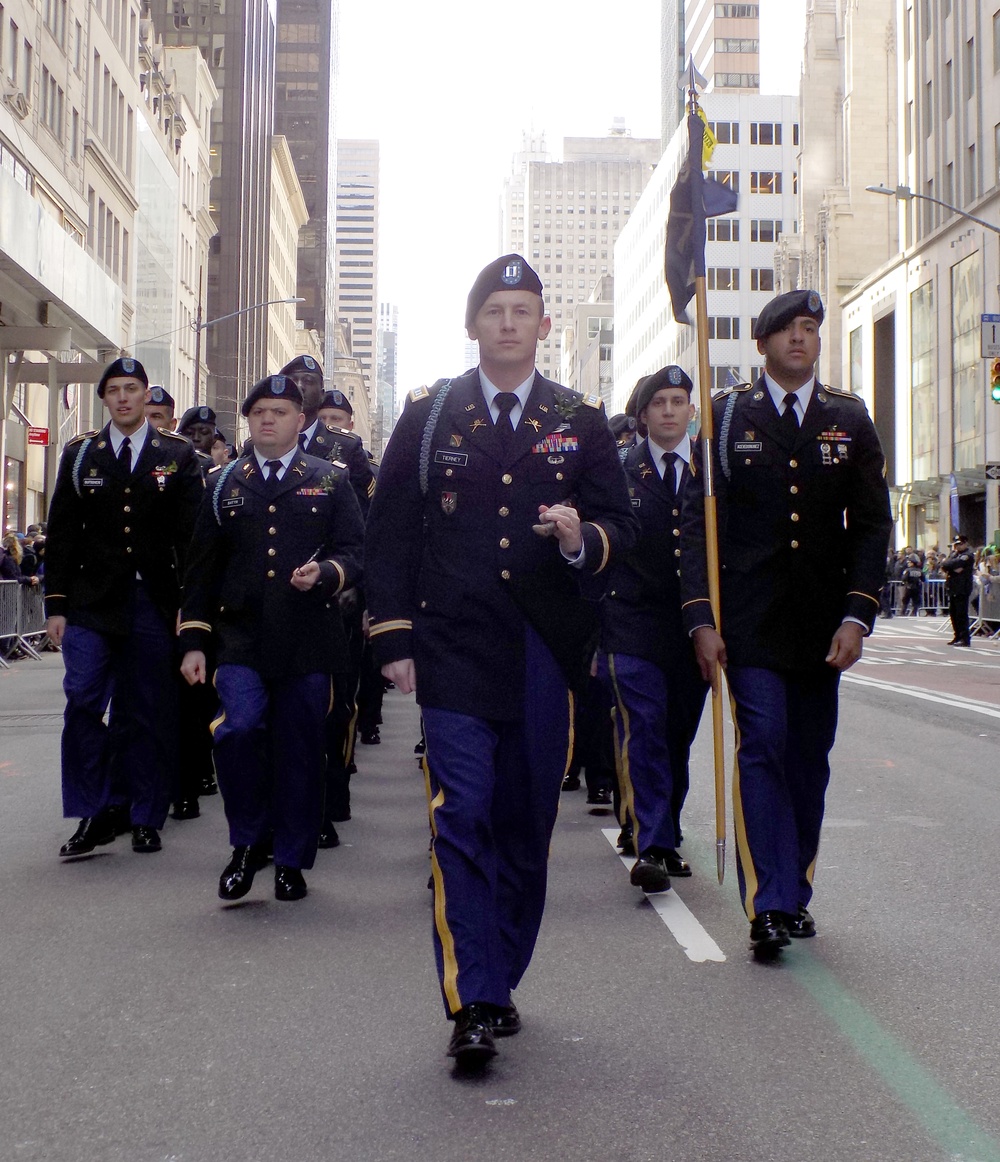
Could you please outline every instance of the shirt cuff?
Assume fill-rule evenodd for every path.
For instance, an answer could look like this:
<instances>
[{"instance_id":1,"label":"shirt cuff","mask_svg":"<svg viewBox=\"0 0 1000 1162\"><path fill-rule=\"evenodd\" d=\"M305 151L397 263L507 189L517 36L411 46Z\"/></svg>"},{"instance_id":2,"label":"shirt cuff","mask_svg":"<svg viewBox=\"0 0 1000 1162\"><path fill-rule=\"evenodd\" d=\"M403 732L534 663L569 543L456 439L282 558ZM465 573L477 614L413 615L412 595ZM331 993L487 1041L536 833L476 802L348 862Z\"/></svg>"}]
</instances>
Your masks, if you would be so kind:
<instances>
[{"instance_id":1,"label":"shirt cuff","mask_svg":"<svg viewBox=\"0 0 1000 1162\"><path fill-rule=\"evenodd\" d=\"M583 568L586 558L586 549L585 544L581 541L581 547L578 553L574 556L569 555L560 544L560 552L564 559L574 568Z\"/></svg>"}]
</instances>

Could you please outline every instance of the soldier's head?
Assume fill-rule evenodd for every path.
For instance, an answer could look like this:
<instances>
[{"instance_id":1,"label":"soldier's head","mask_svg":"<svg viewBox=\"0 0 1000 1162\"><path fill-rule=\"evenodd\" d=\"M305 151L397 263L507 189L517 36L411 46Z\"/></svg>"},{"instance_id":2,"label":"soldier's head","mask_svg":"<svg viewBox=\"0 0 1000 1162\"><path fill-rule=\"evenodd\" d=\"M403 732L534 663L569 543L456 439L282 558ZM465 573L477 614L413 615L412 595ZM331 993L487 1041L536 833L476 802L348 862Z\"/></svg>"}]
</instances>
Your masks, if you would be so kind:
<instances>
[{"instance_id":1,"label":"soldier's head","mask_svg":"<svg viewBox=\"0 0 1000 1162\"><path fill-rule=\"evenodd\" d=\"M216 429L216 413L209 405L199 405L187 409L181 418L177 428L178 433L190 439L199 452L210 455Z\"/></svg>"},{"instance_id":2,"label":"soldier's head","mask_svg":"<svg viewBox=\"0 0 1000 1162\"><path fill-rule=\"evenodd\" d=\"M812 290L798 290L779 295L766 304L758 317L754 332L758 350L765 358L765 371L788 391L806 383L812 378L821 347L819 331L824 317L824 309L819 294Z\"/></svg>"},{"instance_id":3,"label":"soldier's head","mask_svg":"<svg viewBox=\"0 0 1000 1162\"><path fill-rule=\"evenodd\" d=\"M304 413L306 417L306 427L310 426L316 417L323 398L324 387L322 366L312 357L307 355L299 355L280 370L279 375L285 376L293 381L301 394Z\"/></svg>"},{"instance_id":4,"label":"soldier's head","mask_svg":"<svg viewBox=\"0 0 1000 1162\"><path fill-rule=\"evenodd\" d=\"M546 316L541 282L536 273L521 255L509 254L493 261L480 272L468 296L465 323L469 337L479 343L480 363L489 379L505 388L520 375L523 382L534 366L537 343L548 337L552 321Z\"/></svg>"},{"instance_id":5,"label":"soldier's head","mask_svg":"<svg viewBox=\"0 0 1000 1162\"><path fill-rule=\"evenodd\" d=\"M661 448L670 451L681 441L695 415L695 409L691 401L692 381L683 369L676 365L667 365L644 379L637 388L635 395L635 409L640 432L650 438Z\"/></svg>"},{"instance_id":6,"label":"soldier's head","mask_svg":"<svg viewBox=\"0 0 1000 1162\"><path fill-rule=\"evenodd\" d=\"M175 408L175 399L161 386L152 386L149 390L149 398L145 406L145 416L150 425L156 429L172 431L176 427Z\"/></svg>"},{"instance_id":7,"label":"soldier's head","mask_svg":"<svg viewBox=\"0 0 1000 1162\"><path fill-rule=\"evenodd\" d=\"M353 407L349 398L339 390L325 391L319 410L319 418L327 427L352 431L354 426L353 413Z\"/></svg>"},{"instance_id":8,"label":"soldier's head","mask_svg":"<svg viewBox=\"0 0 1000 1162\"><path fill-rule=\"evenodd\" d=\"M305 423L301 392L291 378L279 374L267 377L254 385L241 407L242 414L246 417L255 449L267 458L279 458L296 446L299 434Z\"/></svg>"},{"instance_id":9,"label":"soldier's head","mask_svg":"<svg viewBox=\"0 0 1000 1162\"><path fill-rule=\"evenodd\" d=\"M97 393L108 411L110 418L119 429L126 434L134 433L145 421L145 405L149 397L147 373L139 361L129 357L122 357L115 360L106 367L97 388Z\"/></svg>"}]
</instances>

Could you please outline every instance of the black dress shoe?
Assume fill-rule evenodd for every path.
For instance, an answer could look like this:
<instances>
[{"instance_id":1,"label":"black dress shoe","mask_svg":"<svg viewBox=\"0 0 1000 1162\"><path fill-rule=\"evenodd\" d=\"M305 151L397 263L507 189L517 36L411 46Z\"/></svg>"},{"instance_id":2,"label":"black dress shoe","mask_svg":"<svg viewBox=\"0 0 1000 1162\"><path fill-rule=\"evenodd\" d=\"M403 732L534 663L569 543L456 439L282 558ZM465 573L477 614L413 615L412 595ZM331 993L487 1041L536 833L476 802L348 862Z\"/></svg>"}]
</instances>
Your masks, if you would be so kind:
<instances>
[{"instance_id":1,"label":"black dress shoe","mask_svg":"<svg viewBox=\"0 0 1000 1162\"><path fill-rule=\"evenodd\" d=\"M785 919L788 935L793 938L808 938L816 936L816 927L814 919L804 906L800 905L796 915L787 914Z\"/></svg>"},{"instance_id":2,"label":"black dress shoe","mask_svg":"<svg viewBox=\"0 0 1000 1162\"><path fill-rule=\"evenodd\" d=\"M95 816L83 818L74 834L59 850L60 857L67 858L88 854L94 851L95 847L112 843L116 837L116 833L105 812Z\"/></svg>"},{"instance_id":3,"label":"black dress shoe","mask_svg":"<svg viewBox=\"0 0 1000 1162\"><path fill-rule=\"evenodd\" d=\"M580 790L580 779L578 775L572 774L567 774L564 778L561 788L563 792L568 792Z\"/></svg>"},{"instance_id":4,"label":"black dress shoe","mask_svg":"<svg viewBox=\"0 0 1000 1162\"><path fill-rule=\"evenodd\" d=\"M160 837L156 829L146 826L137 826L132 828L132 850L137 853L152 853L161 851L161 844Z\"/></svg>"},{"instance_id":5,"label":"black dress shoe","mask_svg":"<svg viewBox=\"0 0 1000 1162\"><path fill-rule=\"evenodd\" d=\"M339 836L333 822L329 820L325 820L322 826L318 839L318 847L321 849L329 849L334 848L340 845L340 841Z\"/></svg>"},{"instance_id":6,"label":"black dress shoe","mask_svg":"<svg viewBox=\"0 0 1000 1162\"><path fill-rule=\"evenodd\" d=\"M200 816L200 808L197 797L179 799L174 804L171 814L171 818L180 821L184 821L196 818Z\"/></svg>"},{"instance_id":7,"label":"black dress shoe","mask_svg":"<svg viewBox=\"0 0 1000 1162\"><path fill-rule=\"evenodd\" d=\"M249 892L256 872L265 866L267 860L263 849L254 845L242 845L234 848L231 859L220 877L218 892L219 897L224 900L235 900L243 897Z\"/></svg>"},{"instance_id":8,"label":"black dress shoe","mask_svg":"<svg viewBox=\"0 0 1000 1162\"><path fill-rule=\"evenodd\" d=\"M751 923L750 937L752 950L755 957L762 960L774 959L779 953L781 949L790 943L785 914L777 910L769 910L759 914Z\"/></svg>"},{"instance_id":9,"label":"black dress shoe","mask_svg":"<svg viewBox=\"0 0 1000 1162\"><path fill-rule=\"evenodd\" d=\"M606 788L601 788L587 796L586 802L589 804L601 805L606 806L611 805L612 800L611 791Z\"/></svg>"},{"instance_id":10,"label":"black dress shoe","mask_svg":"<svg viewBox=\"0 0 1000 1162\"><path fill-rule=\"evenodd\" d=\"M692 874L691 866L683 859L682 859L676 850L671 849L663 852L663 856L668 874L672 877L681 878L690 877Z\"/></svg>"},{"instance_id":11,"label":"black dress shoe","mask_svg":"<svg viewBox=\"0 0 1000 1162\"><path fill-rule=\"evenodd\" d=\"M653 893L665 891L670 888L670 881L664 858L648 852L640 856L632 867L630 875L630 881L633 886L640 887L645 893Z\"/></svg>"},{"instance_id":12,"label":"black dress shoe","mask_svg":"<svg viewBox=\"0 0 1000 1162\"><path fill-rule=\"evenodd\" d=\"M622 855L627 856L635 856L635 850L632 831L631 824L627 824L621 829L615 845Z\"/></svg>"},{"instance_id":13,"label":"black dress shoe","mask_svg":"<svg viewBox=\"0 0 1000 1162\"><path fill-rule=\"evenodd\" d=\"M490 1027L494 1037L503 1037L515 1035L521 1030L521 1020L517 1009L512 1000L507 1006L491 1005L492 1010Z\"/></svg>"},{"instance_id":14,"label":"black dress shoe","mask_svg":"<svg viewBox=\"0 0 1000 1162\"><path fill-rule=\"evenodd\" d=\"M377 728L376 730L361 732L360 736L362 744L371 745L379 745L381 742L380 734Z\"/></svg>"},{"instance_id":15,"label":"black dress shoe","mask_svg":"<svg viewBox=\"0 0 1000 1162\"><path fill-rule=\"evenodd\" d=\"M218 786L214 777L210 773L201 777L199 795L214 795L218 793Z\"/></svg>"},{"instance_id":16,"label":"black dress shoe","mask_svg":"<svg viewBox=\"0 0 1000 1162\"><path fill-rule=\"evenodd\" d=\"M446 1055L454 1058L458 1069L464 1072L476 1072L484 1068L487 1062L497 1054L492 1027L494 1006L480 1003L465 1005L454 1016L454 1027Z\"/></svg>"},{"instance_id":17,"label":"black dress shoe","mask_svg":"<svg viewBox=\"0 0 1000 1162\"><path fill-rule=\"evenodd\" d=\"M307 894L307 886L302 873L299 869L284 865L275 865L275 898L280 901L295 901L304 898Z\"/></svg>"}]
</instances>

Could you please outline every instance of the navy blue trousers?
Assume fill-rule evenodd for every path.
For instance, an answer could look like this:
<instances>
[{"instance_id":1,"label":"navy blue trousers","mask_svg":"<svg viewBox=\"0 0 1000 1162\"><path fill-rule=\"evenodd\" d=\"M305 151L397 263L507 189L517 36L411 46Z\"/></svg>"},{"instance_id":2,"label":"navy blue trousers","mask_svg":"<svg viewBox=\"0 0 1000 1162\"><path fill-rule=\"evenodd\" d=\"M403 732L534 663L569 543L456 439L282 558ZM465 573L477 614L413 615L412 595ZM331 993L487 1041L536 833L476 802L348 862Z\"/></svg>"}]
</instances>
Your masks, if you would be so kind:
<instances>
[{"instance_id":1,"label":"navy blue trousers","mask_svg":"<svg viewBox=\"0 0 1000 1162\"><path fill-rule=\"evenodd\" d=\"M793 913L810 901L830 770L829 755L835 740L838 710L839 672L825 665L809 670L788 673L759 668L730 666L727 670L737 741L733 794L738 876L745 910L750 919L769 909Z\"/></svg>"},{"instance_id":2,"label":"navy blue trousers","mask_svg":"<svg viewBox=\"0 0 1000 1162\"><path fill-rule=\"evenodd\" d=\"M551 654L532 629L526 630L525 711L518 721L484 719L452 711L423 707L431 823L435 953L446 1013L453 1016L462 1006L479 1001L505 1006L526 969L535 945L545 902L548 850L571 748L572 697Z\"/></svg>"},{"instance_id":3,"label":"navy blue trousers","mask_svg":"<svg viewBox=\"0 0 1000 1162\"><path fill-rule=\"evenodd\" d=\"M323 813L325 750L325 721L331 705L332 685L330 675L318 673L267 680L251 668L228 664L218 666L215 682L221 705L220 715L212 725L216 771L233 847L265 843L273 827L274 863L301 869L313 867Z\"/></svg>"},{"instance_id":4,"label":"navy blue trousers","mask_svg":"<svg viewBox=\"0 0 1000 1162\"><path fill-rule=\"evenodd\" d=\"M80 818L94 815L112 802L112 741L103 717L113 700L116 724L114 742L115 762L121 773L122 795L130 804L132 826L162 827L166 819L176 761L177 707L176 663L173 628L153 604L141 582L136 581L128 598L132 603L132 630L127 636L113 635L68 623L63 641L65 709L62 739L62 783L64 816Z\"/></svg>"}]
</instances>

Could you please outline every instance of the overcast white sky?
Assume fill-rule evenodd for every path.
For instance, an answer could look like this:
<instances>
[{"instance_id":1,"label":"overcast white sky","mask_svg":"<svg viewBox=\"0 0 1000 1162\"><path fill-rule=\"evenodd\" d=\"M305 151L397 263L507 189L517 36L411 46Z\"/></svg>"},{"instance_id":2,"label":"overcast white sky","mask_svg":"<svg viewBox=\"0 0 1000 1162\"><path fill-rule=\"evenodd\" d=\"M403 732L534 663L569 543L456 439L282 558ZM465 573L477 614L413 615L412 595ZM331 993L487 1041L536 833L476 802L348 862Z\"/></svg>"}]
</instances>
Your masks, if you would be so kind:
<instances>
[{"instance_id":1,"label":"overcast white sky","mask_svg":"<svg viewBox=\"0 0 1000 1162\"><path fill-rule=\"evenodd\" d=\"M502 184L526 129L544 130L550 151L559 156L563 136L604 136L615 117L623 117L633 136L660 137L659 0L513 0L491 5L462 0L340 0L339 135L343 138L376 138L380 141L381 177L379 298L399 307L399 386L405 389L462 371L465 298L478 270L500 254L499 209ZM805 0L761 0L762 91L773 93L797 93L803 40Z\"/></svg>"}]
</instances>

